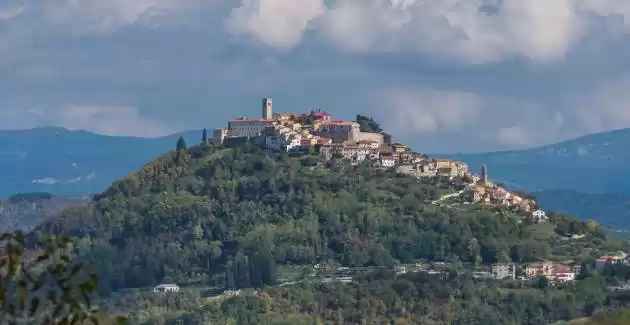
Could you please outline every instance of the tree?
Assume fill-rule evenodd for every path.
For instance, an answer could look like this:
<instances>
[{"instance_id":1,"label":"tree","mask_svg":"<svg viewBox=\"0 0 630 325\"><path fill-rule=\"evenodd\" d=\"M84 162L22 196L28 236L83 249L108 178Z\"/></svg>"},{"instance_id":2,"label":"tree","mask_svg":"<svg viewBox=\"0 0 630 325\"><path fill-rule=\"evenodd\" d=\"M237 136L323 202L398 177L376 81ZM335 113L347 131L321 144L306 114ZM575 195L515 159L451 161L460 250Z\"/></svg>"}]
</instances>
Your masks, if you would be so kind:
<instances>
[{"instance_id":1,"label":"tree","mask_svg":"<svg viewBox=\"0 0 630 325\"><path fill-rule=\"evenodd\" d=\"M98 291L98 280L95 274L88 272L85 264L72 262L70 256L70 249L71 240L67 237L49 238L35 243L33 251L26 251L25 238L22 232L18 231L14 233L6 233L0 236L0 245L2 251L0 259L0 298L0 323L15 324L36 324L57 325L82 324L125 323L126 319L122 317L111 319L105 313L99 313L92 303L92 296Z\"/></svg>"},{"instance_id":2,"label":"tree","mask_svg":"<svg viewBox=\"0 0 630 325\"><path fill-rule=\"evenodd\" d=\"M184 136L180 136L177 141L176 148L177 152L178 151L186 150L187 149L187 145L185 139L182 137Z\"/></svg>"},{"instance_id":3,"label":"tree","mask_svg":"<svg viewBox=\"0 0 630 325\"><path fill-rule=\"evenodd\" d=\"M202 133L202 137L201 144L206 144L208 143L208 139L207 130L208 129L204 128Z\"/></svg>"}]
</instances>

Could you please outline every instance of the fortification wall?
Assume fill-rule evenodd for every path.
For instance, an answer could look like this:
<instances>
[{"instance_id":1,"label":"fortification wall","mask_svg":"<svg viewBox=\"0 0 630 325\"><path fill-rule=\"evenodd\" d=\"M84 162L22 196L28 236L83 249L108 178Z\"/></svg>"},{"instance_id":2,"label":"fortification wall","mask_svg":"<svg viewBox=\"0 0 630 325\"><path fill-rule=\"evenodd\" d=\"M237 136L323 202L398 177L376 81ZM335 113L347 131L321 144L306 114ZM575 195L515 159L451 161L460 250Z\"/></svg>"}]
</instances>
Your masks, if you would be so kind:
<instances>
[{"instance_id":1,"label":"fortification wall","mask_svg":"<svg viewBox=\"0 0 630 325\"><path fill-rule=\"evenodd\" d=\"M359 132L355 134L352 140L357 141L375 141L382 145L383 143L384 145L385 141L383 134L377 133Z\"/></svg>"}]
</instances>

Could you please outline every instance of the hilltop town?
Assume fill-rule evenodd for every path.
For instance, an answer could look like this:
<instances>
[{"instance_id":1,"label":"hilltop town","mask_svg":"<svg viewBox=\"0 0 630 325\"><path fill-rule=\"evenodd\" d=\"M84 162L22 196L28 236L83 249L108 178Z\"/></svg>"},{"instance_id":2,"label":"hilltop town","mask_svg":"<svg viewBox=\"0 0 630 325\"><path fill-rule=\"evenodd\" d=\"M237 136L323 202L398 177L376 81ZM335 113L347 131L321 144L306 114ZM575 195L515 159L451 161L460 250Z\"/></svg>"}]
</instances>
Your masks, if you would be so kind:
<instances>
[{"instance_id":1,"label":"hilltop town","mask_svg":"<svg viewBox=\"0 0 630 325\"><path fill-rule=\"evenodd\" d=\"M405 144L392 141L392 137L381 130L364 130L358 121L335 120L329 113L320 109L310 111L306 113L274 113L271 99L265 97L262 101L262 118L239 117L228 121L227 128L218 128L214 130L212 141L221 144L227 141L247 139L269 150L289 152L297 151L316 152L326 160L335 159L347 165L357 165L363 163L368 163L377 168L394 169L399 173L414 176L420 180L424 179L437 178L457 185L458 192L447 194L432 203L438 205L450 200L463 204L499 205L510 208L514 211L527 216L534 223L543 223L549 220L545 211L537 208L537 202L490 180L487 166L482 164L480 176L470 171L468 165L461 161L435 158L413 151ZM517 280L529 280L544 277L555 283L574 282L581 271L581 265L577 264L568 265L546 261L538 263L520 265L516 263L495 263L486 271L475 271L475 277L482 278ZM596 260L596 269L602 269L608 265L620 263L629 264L629 260L624 256L603 256ZM439 264L426 266L416 265L403 266L399 273L404 273L411 269L417 272L438 272L433 269ZM576 240L585 235L571 234L566 238ZM622 289L615 287L614 290L630 290L630 285L624 283ZM332 272L342 274L347 268L341 267Z\"/></svg>"},{"instance_id":2,"label":"hilltop town","mask_svg":"<svg viewBox=\"0 0 630 325\"><path fill-rule=\"evenodd\" d=\"M314 150L327 160L336 159L351 166L367 162L378 168L395 168L399 173L411 175L420 179L438 177L452 182L456 180L464 186L460 192L452 194L445 198L458 197L466 203L476 203L497 204L510 207L529 213L538 222L543 222L547 219L544 211L535 209L536 202L509 191L504 187L489 180L487 166L482 166L481 176L471 172L466 163L454 160L433 158L411 150L404 144L392 141L392 137L384 132L371 132L363 130L357 121L334 120L331 114L320 109L310 111L306 113L274 113L272 99L265 97L262 101L262 118L239 117L228 121L227 128L216 128L213 133L213 141L220 144L229 139L249 139L270 150L281 151Z\"/></svg>"}]
</instances>

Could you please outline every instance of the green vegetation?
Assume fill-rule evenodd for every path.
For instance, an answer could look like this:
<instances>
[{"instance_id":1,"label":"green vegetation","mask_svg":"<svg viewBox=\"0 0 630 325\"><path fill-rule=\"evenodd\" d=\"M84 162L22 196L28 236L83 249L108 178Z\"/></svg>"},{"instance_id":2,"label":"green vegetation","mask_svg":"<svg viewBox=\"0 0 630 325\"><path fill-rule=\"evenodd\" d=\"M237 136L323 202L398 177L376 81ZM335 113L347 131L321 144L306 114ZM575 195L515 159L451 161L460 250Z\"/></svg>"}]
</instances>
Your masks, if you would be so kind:
<instances>
[{"instance_id":1,"label":"green vegetation","mask_svg":"<svg viewBox=\"0 0 630 325\"><path fill-rule=\"evenodd\" d=\"M626 325L630 324L630 309L619 309L619 310L603 312L596 315L590 319L584 322L584 325Z\"/></svg>"},{"instance_id":2,"label":"green vegetation","mask_svg":"<svg viewBox=\"0 0 630 325\"><path fill-rule=\"evenodd\" d=\"M542 289L512 284L478 281L466 274L459 276L453 273L447 274L448 281L436 276L419 273L396 276L391 272L383 271L356 277L352 284L304 282L295 285L270 287L263 290L244 292L239 296L222 299L203 299L195 291L186 291L174 294L158 295L136 291L112 296L103 307L110 312L128 314L131 324L237 324L241 325L258 324L272 325L291 324L367 324L479 325L484 324L521 325L527 324L547 325L562 319L566 320L589 315L602 306L627 303L628 298L617 296L607 296L603 286L605 278L597 276L587 278L573 285L549 287Z\"/></svg>"},{"instance_id":3,"label":"green vegetation","mask_svg":"<svg viewBox=\"0 0 630 325\"><path fill-rule=\"evenodd\" d=\"M546 225L534 225L517 214L499 209L462 211L430 204L442 190L451 186L445 183L422 183L413 178L367 166L344 167L333 162L321 162L318 157L269 153L251 145L243 144L228 148L208 144L170 153L151 163L124 180L116 182L89 205L65 210L60 217L49 220L35 229L38 235L77 235L76 253L79 258L88 260L101 276L100 288L103 293L155 285L167 277L182 285L205 285L228 287L226 269L238 254L249 257L269 253L279 265L310 265L332 260L346 266L393 265L397 263L412 263L419 260L482 264L504 261L528 262L553 257L550 248L563 238L555 232L540 231ZM613 250L617 248L600 230L594 229L586 239L593 247L588 256L596 256L599 249Z\"/></svg>"},{"instance_id":4,"label":"green vegetation","mask_svg":"<svg viewBox=\"0 0 630 325\"><path fill-rule=\"evenodd\" d=\"M380 128L379 124L370 117L368 117L361 115L357 115L355 120L360 126L360 131L363 132L380 133L384 130Z\"/></svg>"},{"instance_id":5,"label":"green vegetation","mask_svg":"<svg viewBox=\"0 0 630 325\"><path fill-rule=\"evenodd\" d=\"M49 200L53 198L52 194L44 192L35 192L31 193L21 193L13 195L8 199L9 203L15 204L19 203L28 202L36 202L44 200Z\"/></svg>"},{"instance_id":6,"label":"green vegetation","mask_svg":"<svg viewBox=\"0 0 630 325\"><path fill-rule=\"evenodd\" d=\"M600 274L587 266L594 256L625 248L594 223L577 221L565 215L549 213L550 223L536 224L520 212L501 207L470 204L432 204L439 196L457 191L461 184L437 178L423 180L372 167L369 163L347 167L335 161L324 161L315 153L270 153L248 143L230 142L229 146L206 143L188 148L178 140L177 150L165 155L95 196L90 204L67 209L35 228L28 240L68 235L76 237L65 260L84 261L99 276L100 305L109 313L129 316L130 324L188 325L207 324L437 324L545 324L592 315L598 310L626 305L629 299L606 292L606 285L630 278L626 269L610 269ZM528 282L500 282L475 279L470 271L498 262L526 263L545 259L585 263L584 273L574 285L553 285L545 279ZM326 283L325 272L314 272L313 264L378 267L354 277L352 284ZM440 275L416 273L397 276L393 271L398 264L424 262L446 262ZM156 294L146 289L162 282L175 282L183 288L179 293ZM226 289L244 289L235 298L219 295ZM569 234L580 234L579 240L568 240Z\"/></svg>"},{"instance_id":7,"label":"green vegetation","mask_svg":"<svg viewBox=\"0 0 630 325\"><path fill-rule=\"evenodd\" d=\"M176 146L176 151L186 150L187 149L187 145L185 140L183 136L180 136L178 139Z\"/></svg>"},{"instance_id":8,"label":"green vegetation","mask_svg":"<svg viewBox=\"0 0 630 325\"><path fill-rule=\"evenodd\" d=\"M92 303L92 296L97 292L97 277L86 270L84 263L75 263L71 262L69 246L71 242L68 237L56 238L49 238L33 244L35 251L25 252L25 236L20 232L3 234L0 238L0 245L2 249L0 260L0 324L32 324L59 325L82 324L122 324L126 320L123 316L112 320L107 314L99 312Z\"/></svg>"}]
</instances>

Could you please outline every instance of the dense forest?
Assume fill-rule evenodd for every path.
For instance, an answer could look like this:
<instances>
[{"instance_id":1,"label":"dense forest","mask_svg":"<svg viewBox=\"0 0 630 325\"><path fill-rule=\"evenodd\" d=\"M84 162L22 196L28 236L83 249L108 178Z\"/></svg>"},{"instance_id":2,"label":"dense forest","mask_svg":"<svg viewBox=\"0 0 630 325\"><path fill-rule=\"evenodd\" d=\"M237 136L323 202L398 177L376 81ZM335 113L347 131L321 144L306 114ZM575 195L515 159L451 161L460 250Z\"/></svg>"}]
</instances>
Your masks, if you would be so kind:
<instances>
[{"instance_id":1,"label":"dense forest","mask_svg":"<svg viewBox=\"0 0 630 325\"><path fill-rule=\"evenodd\" d=\"M147 287L157 284L167 277L181 284L205 284L228 287L226 265L234 265L235 257L271 256L278 265L309 265L330 261L349 266L391 265L419 261L448 261L480 265L502 261L530 262L548 258L590 258L606 250L619 248L601 230L561 215L552 215L552 224L536 225L517 213L499 208L471 206L467 209L457 209L429 204L438 196L455 190L452 183L437 180L421 181L391 171L373 168L368 164L348 168L334 161L322 162L316 153L293 154L271 153L249 144L222 146L204 144L174 151L147 165L93 198L93 203L86 206L70 208L35 228L34 236L69 235L77 237L74 254L87 261L99 272L101 292L105 294L127 288ZM555 244L562 241L563 229L579 230L589 234L587 241L575 247L563 243L559 252L554 249Z\"/></svg>"},{"instance_id":2,"label":"dense forest","mask_svg":"<svg viewBox=\"0 0 630 325\"><path fill-rule=\"evenodd\" d=\"M419 273L397 276L390 272L377 272L358 277L350 284L324 284L307 281L291 286L269 288L222 300L205 300L192 291L166 295L131 293L114 295L104 306L109 312L127 314L131 323L148 325L161 324L197 325L202 324L277 325L344 324L375 324L472 325L490 324L495 325L547 325L563 320L569 320L591 315L597 310L627 305L630 301L630 293L611 294L606 292L604 284L612 278L599 275L586 276L574 285L556 286L545 286L479 281L465 274L460 276L451 275L447 281L435 276ZM587 324L600 325L626 324L600 320L614 318L619 312L607 312L596 316Z\"/></svg>"}]
</instances>

